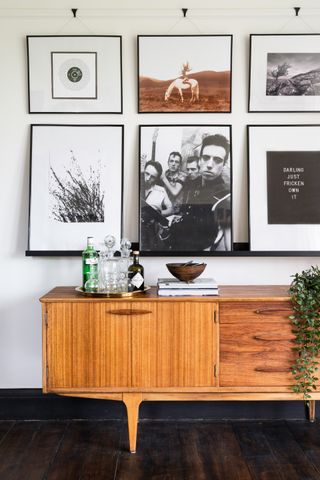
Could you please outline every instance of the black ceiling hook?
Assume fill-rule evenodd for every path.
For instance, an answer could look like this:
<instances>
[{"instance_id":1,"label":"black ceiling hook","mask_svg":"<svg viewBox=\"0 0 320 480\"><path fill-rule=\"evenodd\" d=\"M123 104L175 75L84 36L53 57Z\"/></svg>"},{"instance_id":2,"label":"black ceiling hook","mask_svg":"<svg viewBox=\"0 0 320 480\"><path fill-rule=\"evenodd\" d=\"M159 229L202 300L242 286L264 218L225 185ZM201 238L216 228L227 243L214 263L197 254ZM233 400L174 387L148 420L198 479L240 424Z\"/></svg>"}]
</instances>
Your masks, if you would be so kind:
<instances>
[{"instance_id":1,"label":"black ceiling hook","mask_svg":"<svg viewBox=\"0 0 320 480\"><path fill-rule=\"evenodd\" d=\"M76 18L77 14L77 10L79 9L76 8L72 8L71 10L73 14L73 17Z\"/></svg>"},{"instance_id":2,"label":"black ceiling hook","mask_svg":"<svg viewBox=\"0 0 320 480\"><path fill-rule=\"evenodd\" d=\"M301 8L302 7L294 7L295 12L295 16L299 16L299 12Z\"/></svg>"},{"instance_id":3,"label":"black ceiling hook","mask_svg":"<svg viewBox=\"0 0 320 480\"><path fill-rule=\"evenodd\" d=\"M187 14L188 10L188 8L182 8L183 16L185 18Z\"/></svg>"}]
</instances>

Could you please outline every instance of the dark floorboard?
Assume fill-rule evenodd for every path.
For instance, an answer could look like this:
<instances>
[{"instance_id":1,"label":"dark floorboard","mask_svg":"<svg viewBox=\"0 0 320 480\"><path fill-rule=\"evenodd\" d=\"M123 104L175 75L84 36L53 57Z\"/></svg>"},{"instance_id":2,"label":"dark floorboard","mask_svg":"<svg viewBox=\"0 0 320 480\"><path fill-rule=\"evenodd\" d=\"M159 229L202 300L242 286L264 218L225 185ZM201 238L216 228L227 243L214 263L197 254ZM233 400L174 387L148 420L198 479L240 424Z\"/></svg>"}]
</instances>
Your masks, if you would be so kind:
<instances>
[{"instance_id":1,"label":"dark floorboard","mask_svg":"<svg viewBox=\"0 0 320 480\"><path fill-rule=\"evenodd\" d=\"M264 424L261 422L246 422L240 423L241 422L232 425L242 450L242 454L248 466L252 478L256 480L267 480L282 479L281 469L277 462L270 445L267 440L264 434ZM306 428L306 424L303 422L304 428Z\"/></svg>"},{"instance_id":2,"label":"dark floorboard","mask_svg":"<svg viewBox=\"0 0 320 480\"><path fill-rule=\"evenodd\" d=\"M53 422L47 423L41 422L37 422L34 433L30 442L25 445L24 451L19 460L15 462L15 464L10 473L10 478L14 479L21 478L37 480L44 478L52 461L54 461L56 452L58 451L68 424L61 422ZM13 434L12 442L16 441ZM15 427L11 432L15 434ZM33 421L28 423L34 425Z\"/></svg>"},{"instance_id":3,"label":"dark floorboard","mask_svg":"<svg viewBox=\"0 0 320 480\"><path fill-rule=\"evenodd\" d=\"M313 423L309 425L309 428L305 428L304 422L290 422L288 425L291 432L295 440L300 446L309 461L320 474L320 428L318 423Z\"/></svg>"},{"instance_id":4,"label":"dark floorboard","mask_svg":"<svg viewBox=\"0 0 320 480\"><path fill-rule=\"evenodd\" d=\"M139 425L137 450L137 454L129 454L128 449L127 424L120 420L86 421L38 421L0 422L0 480L187 480L320 480L320 424L303 421L141 421Z\"/></svg>"}]
</instances>

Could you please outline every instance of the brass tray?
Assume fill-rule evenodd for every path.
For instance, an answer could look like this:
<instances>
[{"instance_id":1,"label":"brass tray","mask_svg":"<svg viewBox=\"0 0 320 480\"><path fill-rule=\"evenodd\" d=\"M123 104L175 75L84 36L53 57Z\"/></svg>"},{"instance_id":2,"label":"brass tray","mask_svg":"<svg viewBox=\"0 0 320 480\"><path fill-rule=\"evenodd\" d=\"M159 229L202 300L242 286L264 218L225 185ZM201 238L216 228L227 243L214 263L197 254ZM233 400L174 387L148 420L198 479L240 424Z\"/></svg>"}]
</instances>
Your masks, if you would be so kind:
<instances>
[{"instance_id":1,"label":"brass tray","mask_svg":"<svg viewBox=\"0 0 320 480\"><path fill-rule=\"evenodd\" d=\"M152 287L146 286L145 286L143 290L138 290L130 292L109 293L92 292L88 292L84 291L82 287L76 287L75 290L77 292L84 296L89 297L111 298L119 298L130 297L134 296L138 294L144 293Z\"/></svg>"}]
</instances>

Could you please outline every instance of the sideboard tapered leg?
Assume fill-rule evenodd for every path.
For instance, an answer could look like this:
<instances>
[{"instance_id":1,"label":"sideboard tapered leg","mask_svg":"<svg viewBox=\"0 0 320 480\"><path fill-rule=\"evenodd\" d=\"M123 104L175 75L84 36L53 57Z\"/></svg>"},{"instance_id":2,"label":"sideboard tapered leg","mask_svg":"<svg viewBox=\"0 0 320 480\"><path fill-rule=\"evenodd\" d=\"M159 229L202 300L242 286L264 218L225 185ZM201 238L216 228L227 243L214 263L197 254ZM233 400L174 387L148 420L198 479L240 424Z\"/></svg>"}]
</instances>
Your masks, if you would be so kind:
<instances>
[{"instance_id":1,"label":"sideboard tapered leg","mask_svg":"<svg viewBox=\"0 0 320 480\"><path fill-rule=\"evenodd\" d=\"M307 404L307 408L308 418L310 422L314 422L316 418L316 405L315 400L308 400Z\"/></svg>"},{"instance_id":2,"label":"sideboard tapered leg","mask_svg":"<svg viewBox=\"0 0 320 480\"><path fill-rule=\"evenodd\" d=\"M137 431L138 423L139 407L142 400L142 396L141 393L123 393L123 402L125 403L127 411L128 426L129 440L129 448L131 453L135 453L136 451Z\"/></svg>"}]
</instances>

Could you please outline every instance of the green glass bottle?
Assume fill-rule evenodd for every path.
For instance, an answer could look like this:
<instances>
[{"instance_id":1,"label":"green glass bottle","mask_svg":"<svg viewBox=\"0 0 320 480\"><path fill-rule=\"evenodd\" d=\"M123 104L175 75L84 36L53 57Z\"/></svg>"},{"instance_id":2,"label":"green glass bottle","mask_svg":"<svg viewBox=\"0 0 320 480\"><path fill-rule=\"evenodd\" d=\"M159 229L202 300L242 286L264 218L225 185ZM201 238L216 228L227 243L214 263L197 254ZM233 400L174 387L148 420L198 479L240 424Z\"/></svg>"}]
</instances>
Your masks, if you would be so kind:
<instances>
[{"instance_id":1,"label":"green glass bottle","mask_svg":"<svg viewBox=\"0 0 320 480\"><path fill-rule=\"evenodd\" d=\"M82 263L83 289L85 288L85 284L93 275L98 277L98 253L94 246L94 237L87 237L87 245L86 249L82 253Z\"/></svg>"},{"instance_id":2,"label":"green glass bottle","mask_svg":"<svg viewBox=\"0 0 320 480\"><path fill-rule=\"evenodd\" d=\"M133 263L129 266L128 270L128 274L129 286L131 287L131 291L144 290L144 268L139 262L139 251L133 251Z\"/></svg>"}]
</instances>

